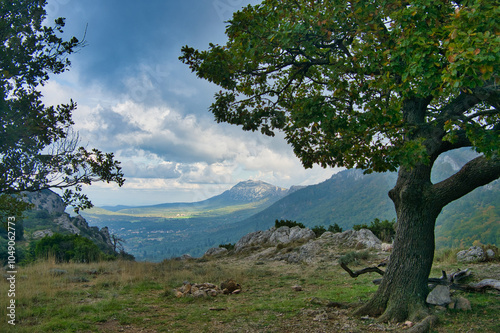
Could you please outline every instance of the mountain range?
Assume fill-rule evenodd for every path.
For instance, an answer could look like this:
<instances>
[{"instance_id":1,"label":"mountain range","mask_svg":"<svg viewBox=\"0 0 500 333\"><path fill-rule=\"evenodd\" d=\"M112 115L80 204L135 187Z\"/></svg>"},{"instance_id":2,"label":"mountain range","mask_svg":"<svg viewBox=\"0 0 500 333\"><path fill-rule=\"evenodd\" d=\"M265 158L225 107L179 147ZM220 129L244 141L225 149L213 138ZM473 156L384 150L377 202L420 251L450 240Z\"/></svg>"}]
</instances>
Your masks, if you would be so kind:
<instances>
[{"instance_id":1,"label":"mountain range","mask_svg":"<svg viewBox=\"0 0 500 333\"><path fill-rule=\"evenodd\" d=\"M390 220L395 218L394 207L387 194L396 182L397 173L376 173L367 175L359 170L346 170L333 175L330 179L319 184L303 187L294 187L289 190L259 181L248 181L239 183L229 190L209 199L194 203L168 203L159 205L138 207L104 207L81 212L90 224L102 227L108 226L111 232L126 240L125 249L138 259L157 261L164 258L186 254L199 257L210 247L236 242L240 238L250 232L267 229L274 225L274 220L287 219L303 223L306 227L327 226L336 223L345 230L356 224L368 224L376 218ZM458 247L470 245L475 241L500 245L499 203L500 199L500 182L496 181L480 188L447 206L438 217L436 227L436 247ZM448 177L474 156L474 152L466 150L446 154L437 161L433 171L433 181L437 182Z\"/></svg>"}]
</instances>

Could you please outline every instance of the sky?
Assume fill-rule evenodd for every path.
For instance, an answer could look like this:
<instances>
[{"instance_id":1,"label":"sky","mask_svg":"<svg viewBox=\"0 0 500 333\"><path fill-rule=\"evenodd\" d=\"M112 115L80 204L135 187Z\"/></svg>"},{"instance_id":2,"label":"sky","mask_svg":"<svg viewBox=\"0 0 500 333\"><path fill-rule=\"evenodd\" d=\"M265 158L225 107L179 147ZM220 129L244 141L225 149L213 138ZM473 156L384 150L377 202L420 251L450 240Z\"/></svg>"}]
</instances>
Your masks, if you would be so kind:
<instances>
[{"instance_id":1,"label":"sky","mask_svg":"<svg viewBox=\"0 0 500 333\"><path fill-rule=\"evenodd\" d=\"M305 169L280 132L273 139L258 132L245 132L240 127L216 122L208 110L219 87L200 79L178 60L182 46L187 45L205 51L210 43L223 45L227 40L224 32L233 12L260 1L238 0L48 0L46 25L50 25L57 16L66 18L65 36L85 39L85 46L70 56L72 65L69 71L59 75L53 75L42 89L45 105L56 105L74 100L78 106L72 117L83 146L113 153L122 166L126 181L121 188L113 184L95 183L84 191L96 206L125 205L149 205L171 202L197 202L219 194L240 182L251 179L260 180L285 188L295 185L312 185L328 179L339 170L319 168Z\"/></svg>"}]
</instances>

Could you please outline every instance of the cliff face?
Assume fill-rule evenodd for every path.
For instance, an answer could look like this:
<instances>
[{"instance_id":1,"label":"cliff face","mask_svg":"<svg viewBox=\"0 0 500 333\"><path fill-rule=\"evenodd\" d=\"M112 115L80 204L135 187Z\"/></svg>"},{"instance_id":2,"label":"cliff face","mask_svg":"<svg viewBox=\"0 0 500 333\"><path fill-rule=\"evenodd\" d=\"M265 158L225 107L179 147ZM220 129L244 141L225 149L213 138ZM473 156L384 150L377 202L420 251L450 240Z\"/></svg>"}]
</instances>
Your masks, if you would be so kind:
<instances>
[{"instance_id":1,"label":"cliff face","mask_svg":"<svg viewBox=\"0 0 500 333\"><path fill-rule=\"evenodd\" d=\"M33 210L44 210L51 214L61 214L65 212L66 206L60 196L53 192L49 190L43 190L38 192L24 192L25 197L25 201L32 203L34 206Z\"/></svg>"},{"instance_id":2,"label":"cliff face","mask_svg":"<svg viewBox=\"0 0 500 333\"><path fill-rule=\"evenodd\" d=\"M114 253L113 244L107 226L100 229L97 227L90 227L85 219L80 215L73 217L65 212L66 206L59 195L49 190L45 190L38 192L26 193L25 200L33 204L33 209L27 212L24 220L25 238L30 239L38 239L58 233L67 234L78 234L88 238L98 245L101 250L106 253Z\"/></svg>"}]
</instances>

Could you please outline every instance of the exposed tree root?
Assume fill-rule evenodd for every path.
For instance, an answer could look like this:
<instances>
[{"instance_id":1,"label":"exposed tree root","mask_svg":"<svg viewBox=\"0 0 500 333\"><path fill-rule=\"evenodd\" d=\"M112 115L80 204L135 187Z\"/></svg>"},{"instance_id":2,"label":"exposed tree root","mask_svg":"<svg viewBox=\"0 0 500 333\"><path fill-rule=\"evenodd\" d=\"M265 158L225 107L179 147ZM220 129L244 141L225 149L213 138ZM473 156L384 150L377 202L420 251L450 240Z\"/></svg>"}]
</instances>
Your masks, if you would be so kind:
<instances>
[{"instance_id":1,"label":"exposed tree root","mask_svg":"<svg viewBox=\"0 0 500 333\"><path fill-rule=\"evenodd\" d=\"M438 323L438 317L434 315L429 315L423 320L412 327L405 332L412 333L425 333L430 332L432 328L436 326Z\"/></svg>"}]
</instances>

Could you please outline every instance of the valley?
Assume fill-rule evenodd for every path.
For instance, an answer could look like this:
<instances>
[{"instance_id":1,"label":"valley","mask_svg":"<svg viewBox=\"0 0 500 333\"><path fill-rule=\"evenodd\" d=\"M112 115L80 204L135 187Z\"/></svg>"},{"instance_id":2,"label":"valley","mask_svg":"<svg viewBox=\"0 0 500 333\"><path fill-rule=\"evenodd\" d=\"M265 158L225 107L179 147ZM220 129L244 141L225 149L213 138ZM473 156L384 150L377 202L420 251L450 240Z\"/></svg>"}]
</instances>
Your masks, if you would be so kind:
<instances>
[{"instance_id":1,"label":"valley","mask_svg":"<svg viewBox=\"0 0 500 333\"><path fill-rule=\"evenodd\" d=\"M303 223L307 228L322 225L327 227L336 223L345 230L350 229L357 224L369 223L376 218L392 220L395 216L393 205L387 194L394 184L397 175L393 173L376 173L367 175L359 170L346 170L335 174L323 183L288 190L258 181L241 182L228 191L204 201L193 203L170 203L152 206L134 207L103 207L81 212L89 224L102 228L107 226L111 232L126 240L123 247L138 260L156 261L188 254L194 257L201 257L207 249L221 244L234 243L246 234L259 230L265 230L271 227L277 219L292 220ZM487 244L500 244L500 182L496 181L471 193L447 206L437 219L436 232L436 248L470 246L475 240ZM463 150L445 156L436 163L433 180L438 182L453 173L475 153Z\"/></svg>"}]
</instances>

